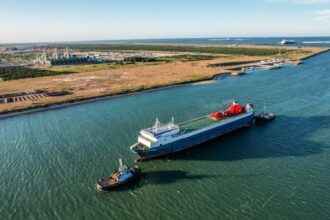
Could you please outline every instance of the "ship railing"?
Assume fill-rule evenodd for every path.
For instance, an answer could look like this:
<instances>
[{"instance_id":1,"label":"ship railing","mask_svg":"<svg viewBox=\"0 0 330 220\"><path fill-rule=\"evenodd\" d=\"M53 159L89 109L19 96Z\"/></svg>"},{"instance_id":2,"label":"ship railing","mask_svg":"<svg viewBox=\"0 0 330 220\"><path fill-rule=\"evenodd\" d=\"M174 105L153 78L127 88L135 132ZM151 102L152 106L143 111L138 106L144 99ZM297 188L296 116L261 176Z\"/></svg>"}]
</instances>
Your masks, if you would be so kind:
<instances>
[{"instance_id":1,"label":"ship railing","mask_svg":"<svg viewBox=\"0 0 330 220\"><path fill-rule=\"evenodd\" d=\"M133 153L137 153L133 150L138 147L138 145L140 144L137 143L133 144L131 147L130 145L130 149Z\"/></svg>"},{"instance_id":2,"label":"ship railing","mask_svg":"<svg viewBox=\"0 0 330 220\"><path fill-rule=\"evenodd\" d=\"M210 116L208 115L204 115L206 116L200 116L202 117L192 119L188 121L187 121L177 124L179 126L192 122L205 118Z\"/></svg>"},{"instance_id":3,"label":"ship railing","mask_svg":"<svg viewBox=\"0 0 330 220\"><path fill-rule=\"evenodd\" d=\"M148 147L140 144L141 143L137 143L133 144L131 147L130 145L130 150L134 153L136 153L135 149L137 149L138 148L143 150L148 149Z\"/></svg>"}]
</instances>

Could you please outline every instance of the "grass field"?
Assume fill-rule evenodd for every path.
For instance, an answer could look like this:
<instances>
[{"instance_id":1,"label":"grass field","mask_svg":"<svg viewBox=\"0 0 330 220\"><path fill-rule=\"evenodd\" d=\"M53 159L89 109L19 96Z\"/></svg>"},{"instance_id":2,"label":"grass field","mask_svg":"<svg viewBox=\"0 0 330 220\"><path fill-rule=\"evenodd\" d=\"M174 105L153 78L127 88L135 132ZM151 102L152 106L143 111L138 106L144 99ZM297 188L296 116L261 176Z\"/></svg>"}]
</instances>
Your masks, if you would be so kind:
<instances>
[{"instance_id":1,"label":"grass field","mask_svg":"<svg viewBox=\"0 0 330 220\"><path fill-rule=\"evenodd\" d=\"M54 66L50 67L46 66L42 67L35 67L35 68L43 70L48 70L60 72L73 72L77 73L90 72L110 70L118 69L123 68L133 68L146 66L157 65L176 62L181 61L181 62L185 62L205 60L211 60L216 58L216 56L204 55L199 55L187 54L185 55L177 55L169 57L164 57L156 58L154 61L150 62L134 62L134 63L122 61L118 62L112 62L96 64L81 65L61 66Z\"/></svg>"}]
</instances>

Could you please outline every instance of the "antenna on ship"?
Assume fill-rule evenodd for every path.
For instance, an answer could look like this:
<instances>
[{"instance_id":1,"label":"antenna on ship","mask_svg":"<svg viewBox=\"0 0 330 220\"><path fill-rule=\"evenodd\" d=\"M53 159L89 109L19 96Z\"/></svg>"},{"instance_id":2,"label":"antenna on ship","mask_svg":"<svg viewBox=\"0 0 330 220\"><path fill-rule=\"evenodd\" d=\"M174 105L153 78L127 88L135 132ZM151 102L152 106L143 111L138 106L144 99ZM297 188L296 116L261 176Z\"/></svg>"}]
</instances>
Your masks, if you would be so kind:
<instances>
[{"instance_id":1,"label":"antenna on ship","mask_svg":"<svg viewBox=\"0 0 330 220\"><path fill-rule=\"evenodd\" d=\"M123 166L122 160L120 157L119 161L119 165L118 172L121 174L125 173L127 170L127 168L124 164Z\"/></svg>"},{"instance_id":2,"label":"antenna on ship","mask_svg":"<svg viewBox=\"0 0 330 220\"><path fill-rule=\"evenodd\" d=\"M170 122L168 124L168 129L171 129L171 126L175 125L174 124L174 117L172 117Z\"/></svg>"},{"instance_id":3,"label":"antenna on ship","mask_svg":"<svg viewBox=\"0 0 330 220\"><path fill-rule=\"evenodd\" d=\"M153 128L156 132L160 126L160 122L157 116L156 121L153 127Z\"/></svg>"}]
</instances>

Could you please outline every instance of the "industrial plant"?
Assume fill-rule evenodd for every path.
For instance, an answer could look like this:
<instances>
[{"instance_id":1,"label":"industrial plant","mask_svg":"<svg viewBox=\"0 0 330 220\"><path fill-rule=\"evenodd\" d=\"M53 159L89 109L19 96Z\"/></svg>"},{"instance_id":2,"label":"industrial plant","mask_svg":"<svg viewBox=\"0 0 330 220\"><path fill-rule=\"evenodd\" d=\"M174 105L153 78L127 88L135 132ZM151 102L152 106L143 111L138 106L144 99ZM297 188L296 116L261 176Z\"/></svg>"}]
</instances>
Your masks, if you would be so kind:
<instances>
[{"instance_id":1,"label":"industrial plant","mask_svg":"<svg viewBox=\"0 0 330 220\"><path fill-rule=\"evenodd\" d=\"M82 56L77 56L76 54L72 54L69 52L69 48L65 48L63 51L59 51L59 49L58 48L54 48L51 54L47 53L47 49L44 49L42 54L40 58L37 58L34 62L35 65L46 65L50 66L63 65L67 65L88 64L92 64L101 62L94 56L90 56L86 55Z\"/></svg>"}]
</instances>

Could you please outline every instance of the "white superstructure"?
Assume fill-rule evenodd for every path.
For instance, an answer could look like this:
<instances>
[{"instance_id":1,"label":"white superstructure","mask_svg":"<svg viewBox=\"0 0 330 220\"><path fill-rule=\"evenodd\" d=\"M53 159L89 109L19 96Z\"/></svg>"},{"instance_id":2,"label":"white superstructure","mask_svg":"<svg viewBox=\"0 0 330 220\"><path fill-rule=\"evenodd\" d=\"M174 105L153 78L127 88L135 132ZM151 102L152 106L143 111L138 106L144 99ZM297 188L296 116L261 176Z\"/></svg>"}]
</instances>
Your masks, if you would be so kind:
<instances>
[{"instance_id":1,"label":"white superstructure","mask_svg":"<svg viewBox=\"0 0 330 220\"><path fill-rule=\"evenodd\" d=\"M215 121L209 118L209 116L205 116L183 123L178 125L174 124L174 119L167 124L161 124L157 118L154 126L150 128L142 129L139 134L137 143L130 147L132 150L137 147L146 150L156 148L167 145L173 142L179 141L182 139L188 139L196 135L207 132L218 127L224 127L224 130L227 124L236 123L234 122L249 117L253 117L254 111L251 105L247 104L245 113L230 117L228 117L218 121ZM190 129L188 132L182 128L189 124L197 123L203 120L207 122L204 126L198 126L194 129Z\"/></svg>"}]
</instances>

